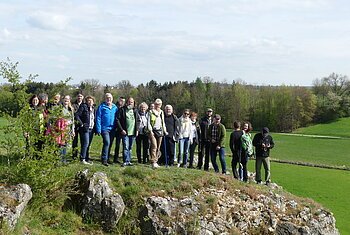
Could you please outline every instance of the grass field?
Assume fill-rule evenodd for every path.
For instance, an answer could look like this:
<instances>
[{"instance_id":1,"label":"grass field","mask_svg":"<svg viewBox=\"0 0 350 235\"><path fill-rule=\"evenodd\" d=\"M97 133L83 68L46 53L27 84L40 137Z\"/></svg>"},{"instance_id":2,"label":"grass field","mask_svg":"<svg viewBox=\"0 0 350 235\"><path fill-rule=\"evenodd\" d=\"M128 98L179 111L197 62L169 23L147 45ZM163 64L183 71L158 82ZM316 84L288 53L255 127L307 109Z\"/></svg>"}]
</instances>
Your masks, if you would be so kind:
<instances>
[{"instance_id":1,"label":"grass field","mask_svg":"<svg viewBox=\"0 0 350 235\"><path fill-rule=\"evenodd\" d=\"M350 171L324 169L311 167L306 167L286 164L272 163L272 180L280 185L285 189L293 194L303 197L308 197L330 209L334 214L337 221L337 226L342 234L350 234L350 225L348 222L350 219L350 196ZM314 163L319 164L350 167L349 161L350 157L350 139L337 139L321 138L301 136L289 136L276 133L272 133L277 146L271 151L271 157L276 159ZM99 156L101 149L101 137L95 135L94 139L91 154L95 161L99 161ZM326 130L335 128L326 124L318 127L317 131L307 133L308 129L304 129L304 134L310 134L331 135ZM249 171L254 171L254 161L250 161L249 166ZM227 166L229 170L231 158L227 157ZM229 156L230 150L227 144L226 152ZM5 121L0 118L0 125L4 125ZM338 129L340 124L336 121L335 125ZM342 124L349 120L341 119ZM2 133L0 133L0 138L3 138ZM114 152L114 145L111 151ZM228 132L227 141L228 142L229 136ZM101 167L102 170L106 168Z\"/></svg>"},{"instance_id":2,"label":"grass field","mask_svg":"<svg viewBox=\"0 0 350 235\"><path fill-rule=\"evenodd\" d=\"M345 137L350 138L350 118L342 118L338 120L337 121L325 124L319 124L311 126L304 128L300 128L293 133L304 134L315 135L332 136Z\"/></svg>"}]
</instances>

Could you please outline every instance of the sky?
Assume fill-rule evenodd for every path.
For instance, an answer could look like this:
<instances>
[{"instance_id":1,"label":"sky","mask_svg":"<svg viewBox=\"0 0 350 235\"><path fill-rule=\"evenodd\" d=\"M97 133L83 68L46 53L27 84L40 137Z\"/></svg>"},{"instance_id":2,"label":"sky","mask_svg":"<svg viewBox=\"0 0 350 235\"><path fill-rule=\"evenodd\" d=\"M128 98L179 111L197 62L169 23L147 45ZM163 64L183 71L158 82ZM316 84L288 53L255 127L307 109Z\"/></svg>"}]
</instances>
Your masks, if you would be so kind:
<instances>
[{"instance_id":1,"label":"sky","mask_svg":"<svg viewBox=\"0 0 350 235\"><path fill-rule=\"evenodd\" d=\"M36 81L57 82L71 76L73 85L87 79L97 79L103 84L115 85L122 80L129 80L131 84L136 85L154 80L160 83L175 81L193 81L198 77L210 77L214 81L230 83L234 80L242 80L248 84L263 85L295 85L310 86L316 78L326 77L333 72L344 75L350 75L350 2L345 0L177 0L144 0L82 1L0 0L0 60L5 61L7 57L13 62L19 62L18 69L24 79L30 74L38 74Z\"/></svg>"}]
</instances>

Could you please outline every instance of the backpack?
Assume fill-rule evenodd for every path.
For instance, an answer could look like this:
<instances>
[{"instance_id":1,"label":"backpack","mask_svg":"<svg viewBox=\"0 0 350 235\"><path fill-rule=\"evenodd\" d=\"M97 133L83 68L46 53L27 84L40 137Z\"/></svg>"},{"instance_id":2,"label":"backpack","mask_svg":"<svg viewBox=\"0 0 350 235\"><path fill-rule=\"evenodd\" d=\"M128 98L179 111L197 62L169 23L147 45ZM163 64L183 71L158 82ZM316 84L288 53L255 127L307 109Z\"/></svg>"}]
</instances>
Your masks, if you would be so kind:
<instances>
[{"instance_id":1,"label":"backpack","mask_svg":"<svg viewBox=\"0 0 350 235\"><path fill-rule=\"evenodd\" d=\"M253 148L251 134L249 133L243 132L243 136L242 134L241 139L242 149L245 150L248 154L249 156L253 155Z\"/></svg>"}]
</instances>

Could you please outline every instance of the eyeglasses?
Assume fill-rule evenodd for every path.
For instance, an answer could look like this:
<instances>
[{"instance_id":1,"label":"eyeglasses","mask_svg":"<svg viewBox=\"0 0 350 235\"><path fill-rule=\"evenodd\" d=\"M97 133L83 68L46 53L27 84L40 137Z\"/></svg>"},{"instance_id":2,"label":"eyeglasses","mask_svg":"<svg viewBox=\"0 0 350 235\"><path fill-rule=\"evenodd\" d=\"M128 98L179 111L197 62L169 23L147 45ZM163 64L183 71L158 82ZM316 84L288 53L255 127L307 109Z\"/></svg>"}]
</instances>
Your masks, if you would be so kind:
<instances>
[{"instance_id":1,"label":"eyeglasses","mask_svg":"<svg viewBox=\"0 0 350 235\"><path fill-rule=\"evenodd\" d=\"M184 113L184 115L189 115L189 113Z\"/></svg>"},{"instance_id":2,"label":"eyeglasses","mask_svg":"<svg viewBox=\"0 0 350 235\"><path fill-rule=\"evenodd\" d=\"M214 112L210 110L209 110L206 112Z\"/></svg>"}]
</instances>

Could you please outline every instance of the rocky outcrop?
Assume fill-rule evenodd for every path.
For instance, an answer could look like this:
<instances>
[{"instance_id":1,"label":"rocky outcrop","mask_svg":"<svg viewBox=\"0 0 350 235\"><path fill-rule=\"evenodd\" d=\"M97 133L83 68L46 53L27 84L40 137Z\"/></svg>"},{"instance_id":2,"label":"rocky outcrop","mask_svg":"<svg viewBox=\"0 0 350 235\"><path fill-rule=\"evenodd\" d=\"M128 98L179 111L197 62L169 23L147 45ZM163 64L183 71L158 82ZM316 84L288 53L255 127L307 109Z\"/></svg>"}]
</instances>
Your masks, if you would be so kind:
<instances>
[{"instance_id":1,"label":"rocky outcrop","mask_svg":"<svg viewBox=\"0 0 350 235\"><path fill-rule=\"evenodd\" d=\"M238 189L233 192L224 189L220 190L214 188L204 189L200 191L195 191L193 196L182 199L152 196L145 200L145 205L140 211L139 217L142 234L248 234L304 234L329 234L339 234L335 226L335 219L331 213L321 208L317 209L313 209L298 202L276 193L270 190L266 195L254 189L248 187L243 191Z\"/></svg>"},{"instance_id":2,"label":"rocky outcrop","mask_svg":"<svg viewBox=\"0 0 350 235\"><path fill-rule=\"evenodd\" d=\"M103 229L107 231L111 230L115 228L125 209L125 205L121 196L117 193L109 186L108 179L105 173L99 172L94 173L92 177L88 177L88 170L84 170L86 171L79 172L76 177L77 181L76 193L71 197L71 202L74 206L81 214L84 221L93 221L102 225Z\"/></svg>"},{"instance_id":3,"label":"rocky outcrop","mask_svg":"<svg viewBox=\"0 0 350 235\"><path fill-rule=\"evenodd\" d=\"M19 184L15 186L0 185L0 228L6 223L10 229L14 229L15 226L22 212L25 208L27 204L32 197L32 192L30 187L26 184Z\"/></svg>"}]
</instances>

